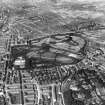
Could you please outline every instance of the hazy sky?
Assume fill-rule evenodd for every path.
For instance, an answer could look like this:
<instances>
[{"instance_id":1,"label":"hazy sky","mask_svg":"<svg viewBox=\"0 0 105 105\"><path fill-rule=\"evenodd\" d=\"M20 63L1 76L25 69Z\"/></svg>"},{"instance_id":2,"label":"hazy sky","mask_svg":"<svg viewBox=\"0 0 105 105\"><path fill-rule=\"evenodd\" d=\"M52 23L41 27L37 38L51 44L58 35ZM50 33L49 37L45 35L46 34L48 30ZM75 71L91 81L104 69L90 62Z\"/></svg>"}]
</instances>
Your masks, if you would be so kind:
<instances>
[{"instance_id":1,"label":"hazy sky","mask_svg":"<svg viewBox=\"0 0 105 105\"><path fill-rule=\"evenodd\" d=\"M10 5L10 6L13 6L13 7L17 5L27 4L26 5L34 5L34 4L37 5L37 3L36 2L41 2L42 1L43 2L43 1L55 1L55 0L0 0L0 3L2 5L3 2L5 4L9 6ZM86 2L87 3L89 2L89 3L96 2L97 3L98 4L98 3L105 4L104 2L105 2L105 0L57 0L59 4L59 2L61 3L63 2L66 1L66 2L76 2L77 3L77 2L83 2L83 3ZM99 2L97 3L97 2ZM102 3L101 3L102 2Z\"/></svg>"},{"instance_id":2,"label":"hazy sky","mask_svg":"<svg viewBox=\"0 0 105 105\"><path fill-rule=\"evenodd\" d=\"M2 1L2 2L12 2L12 3L16 3L16 2L36 2L36 1L39 1L40 2L40 1L48 1L48 0L0 0L0 1ZM101 1L105 1L105 0L58 0L58 1L68 1L69 2L69 1L83 1L83 2L101 2ZM50 2L51 0L49 0ZM53 1L53 0L52 0Z\"/></svg>"},{"instance_id":3,"label":"hazy sky","mask_svg":"<svg viewBox=\"0 0 105 105\"><path fill-rule=\"evenodd\" d=\"M105 1L105 0L74 0L77 1L81 1L92 2L98 2ZM73 0L60 0L63 1L75 1Z\"/></svg>"}]
</instances>

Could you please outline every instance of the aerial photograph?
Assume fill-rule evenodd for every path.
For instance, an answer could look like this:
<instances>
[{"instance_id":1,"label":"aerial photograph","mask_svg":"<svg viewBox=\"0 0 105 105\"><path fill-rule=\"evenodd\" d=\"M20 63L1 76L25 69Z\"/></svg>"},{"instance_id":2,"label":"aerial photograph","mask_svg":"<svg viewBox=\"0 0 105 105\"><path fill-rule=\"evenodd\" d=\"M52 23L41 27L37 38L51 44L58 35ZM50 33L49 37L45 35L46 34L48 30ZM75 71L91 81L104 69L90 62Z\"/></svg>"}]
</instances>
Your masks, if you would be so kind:
<instances>
[{"instance_id":1,"label":"aerial photograph","mask_svg":"<svg viewBox=\"0 0 105 105\"><path fill-rule=\"evenodd\" d=\"M105 105L105 0L0 0L0 105Z\"/></svg>"}]
</instances>

